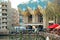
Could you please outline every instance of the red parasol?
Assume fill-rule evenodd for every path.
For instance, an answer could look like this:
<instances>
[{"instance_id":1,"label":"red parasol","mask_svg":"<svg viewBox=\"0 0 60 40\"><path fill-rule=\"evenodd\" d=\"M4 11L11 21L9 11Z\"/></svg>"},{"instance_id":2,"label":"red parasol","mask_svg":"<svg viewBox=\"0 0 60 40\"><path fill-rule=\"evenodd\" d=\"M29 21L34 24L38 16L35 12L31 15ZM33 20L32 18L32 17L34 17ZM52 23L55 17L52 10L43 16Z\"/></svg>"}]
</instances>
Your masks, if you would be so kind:
<instances>
[{"instance_id":1,"label":"red parasol","mask_svg":"<svg viewBox=\"0 0 60 40\"><path fill-rule=\"evenodd\" d=\"M60 25L55 28L56 29L60 29Z\"/></svg>"},{"instance_id":2,"label":"red parasol","mask_svg":"<svg viewBox=\"0 0 60 40\"><path fill-rule=\"evenodd\" d=\"M50 28L55 28L60 25L58 24L54 24L47 27Z\"/></svg>"}]
</instances>

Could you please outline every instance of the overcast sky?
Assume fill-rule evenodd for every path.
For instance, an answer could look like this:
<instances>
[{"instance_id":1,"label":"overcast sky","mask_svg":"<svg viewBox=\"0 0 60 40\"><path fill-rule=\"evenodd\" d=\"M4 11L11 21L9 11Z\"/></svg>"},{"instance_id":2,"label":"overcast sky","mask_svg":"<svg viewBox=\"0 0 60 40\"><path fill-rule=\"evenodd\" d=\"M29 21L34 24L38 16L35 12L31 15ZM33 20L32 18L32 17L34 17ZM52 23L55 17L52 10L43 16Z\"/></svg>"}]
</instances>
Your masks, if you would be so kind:
<instances>
[{"instance_id":1,"label":"overcast sky","mask_svg":"<svg viewBox=\"0 0 60 40\"><path fill-rule=\"evenodd\" d=\"M25 3L29 1L30 0L9 0L11 1L11 5L13 9L14 8L17 9L17 5L21 3L25 2Z\"/></svg>"}]
</instances>

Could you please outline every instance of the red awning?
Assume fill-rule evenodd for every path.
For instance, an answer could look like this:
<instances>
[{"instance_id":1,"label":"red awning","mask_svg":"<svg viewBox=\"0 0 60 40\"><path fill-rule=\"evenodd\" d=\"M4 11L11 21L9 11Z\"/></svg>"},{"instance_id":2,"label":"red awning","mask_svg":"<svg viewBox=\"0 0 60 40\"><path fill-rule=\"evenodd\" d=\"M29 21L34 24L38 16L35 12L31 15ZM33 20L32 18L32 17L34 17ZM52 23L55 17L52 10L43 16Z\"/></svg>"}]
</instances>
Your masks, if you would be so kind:
<instances>
[{"instance_id":1,"label":"red awning","mask_svg":"<svg viewBox=\"0 0 60 40\"><path fill-rule=\"evenodd\" d=\"M47 27L50 28L55 28L60 25L58 24L54 24Z\"/></svg>"}]
</instances>

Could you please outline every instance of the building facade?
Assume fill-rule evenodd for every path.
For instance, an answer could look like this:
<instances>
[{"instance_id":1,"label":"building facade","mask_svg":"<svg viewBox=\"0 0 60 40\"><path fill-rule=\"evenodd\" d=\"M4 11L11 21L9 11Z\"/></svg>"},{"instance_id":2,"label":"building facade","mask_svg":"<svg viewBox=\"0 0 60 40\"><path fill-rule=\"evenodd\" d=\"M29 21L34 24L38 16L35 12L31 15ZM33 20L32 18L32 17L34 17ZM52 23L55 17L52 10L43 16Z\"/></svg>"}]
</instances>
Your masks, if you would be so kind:
<instances>
[{"instance_id":1,"label":"building facade","mask_svg":"<svg viewBox=\"0 0 60 40\"><path fill-rule=\"evenodd\" d=\"M11 8L11 5L9 1L7 2L7 1L2 1L2 2L0 2L0 33L1 31L3 32L4 31L5 32L6 31L6 32L8 32L8 29L7 28L9 27L9 25L12 26L9 24L8 17L9 16L8 14L9 14L9 8ZM5 30L5 31L4 30Z\"/></svg>"},{"instance_id":2,"label":"building facade","mask_svg":"<svg viewBox=\"0 0 60 40\"><path fill-rule=\"evenodd\" d=\"M20 24L19 23L19 15L17 10L12 8L11 9L11 5L10 1L6 0L8 1L3 0L5 1L1 0L0 3L0 33L2 32L6 32L10 33L8 32L13 30L13 26L16 25Z\"/></svg>"},{"instance_id":3,"label":"building facade","mask_svg":"<svg viewBox=\"0 0 60 40\"><path fill-rule=\"evenodd\" d=\"M14 26L19 26L19 13L16 9L12 8L11 9L11 13L10 16L11 14L12 24Z\"/></svg>"},{"instance_id":4,"label":"building facade","mask_svg":"<svg viewBox=\"0 0 60 40\"><path fill-rule=\"evenodd\" d=\"M41 27L42 26L43 27L43 14L38 11L36 11L34 12L33 10L30 10L28 9L27 11L22 11L22 13L20 13L22 15L20 16L20 25L24 25L26 28L31 28L31 29L35 27ZM37 9L38 10L38 9ZM36 13L35 13L36 12Z\"/></svg>"},{"instance_id":5,"label":"building facade","mask_svg":"<svg viewBox=\"0 0 60 40\"><path fill-rule=\"evenodd\" d=\"M18 5L18 9L20 14L20 17L22 17L21 20L24 20L22 21L22 24L19 25L24 25L26 28L29 28L29 29L35 29L36 28L42 29L42 28L47 28L47 27L49 23L55 23L51 21L48 21L47 17L46 17L45 10L42 9L42 7L40 6L40 4L37 4L37 2L33 2L33 3L28 3L29 5L28 5L24 3L24 4L20 4L20 5ZM20 22L21 22L21 21Z\"/></svg>"}]
</instances>

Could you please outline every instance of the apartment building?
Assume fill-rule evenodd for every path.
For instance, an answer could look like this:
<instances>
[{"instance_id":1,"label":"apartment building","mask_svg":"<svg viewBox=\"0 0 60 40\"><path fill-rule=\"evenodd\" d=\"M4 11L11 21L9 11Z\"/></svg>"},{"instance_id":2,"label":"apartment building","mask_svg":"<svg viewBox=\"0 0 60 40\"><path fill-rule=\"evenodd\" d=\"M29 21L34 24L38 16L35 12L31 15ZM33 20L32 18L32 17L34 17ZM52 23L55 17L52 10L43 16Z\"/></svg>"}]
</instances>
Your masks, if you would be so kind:
<instances>
[{"instance_id":1,"label":"apartment building","mask_svg":"<svg viewBox=\"0 0 60 40\"><path fill-rule=\"evenodd\" d=\"M8 32L14 30L12 29L14 25L18 25L19 23L19 15L17 10L12 8L11 9L11 5L10 1L6 0L5 2L5 0L1 0L0 3L0 34L1 32L6 33L10 33Z\"/></svg>"},{"instance_id":2,"label":"apartment building","mask_svg":"<svg viewBox=\"0 0 60 40\"><path fill-rule=\"evenodd\" d=\"M19 26L19 13L16 9L12 8L11 9L11 13L10 13L12 21L12 25L15 26Z\"/></svg>"}]
</instances>

